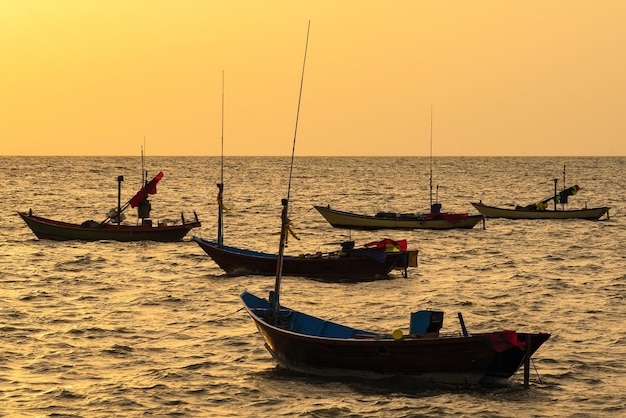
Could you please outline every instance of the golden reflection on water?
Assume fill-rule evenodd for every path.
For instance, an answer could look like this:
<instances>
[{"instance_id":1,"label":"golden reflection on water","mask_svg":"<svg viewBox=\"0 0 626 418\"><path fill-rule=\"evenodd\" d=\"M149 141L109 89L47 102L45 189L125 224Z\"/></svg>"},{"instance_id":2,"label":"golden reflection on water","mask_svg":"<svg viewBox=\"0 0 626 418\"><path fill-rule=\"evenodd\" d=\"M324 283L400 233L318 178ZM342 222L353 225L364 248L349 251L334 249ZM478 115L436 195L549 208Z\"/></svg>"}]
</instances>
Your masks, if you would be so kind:
<instances>
[{"instance_id":1,"label":"golden reflection on water","mask_svg":"<svg viewBox=\"0 0 626 418\"><path fill-rule=\"evenodd\" d=\"M364 213L386 210L407 212L424 211L428 206L428 158L297 158L290 214L300 241L290 240L288 250L293 253L328 250L327 244L350 236L360 244L383 238L408 239L409 247L420 249L420 265L407 278L353 285L319 283L289 276L283 280L281 302L296 309L361 328L387 332L408 327L410 311L427 308L445 311L444 331L459 331L456 312L462 312L470 333L502 328L550 332L553 336L536 355L534 364L542 380L522 395L515 389L486 392L414 388L321 380L278 370L251 321L242 311L238 295L244 290L264 296L273 286L273 277L226 277L190 238L181 243L52 242L36 240L14 211L32 209L43 216L79 222L105 215L117 198L116 176L123 174L128 180L123 189L128 197L134 193L133 176L139 177L136 158L22 158L0 158L0 170L16 180L4 186L0 224L5 238L0 244L0 331L3 347L0 362L1 415L34 416L56 414L94 416L158 414L195 416L293 414L339 414L401 416L408 414L490 414L505 402L546 417L565 410L611 415L625 413L621 394L626 387L623 359L626 352L623 325L626 263L622 246L626 239L623 201L610 199L626 177L624 158L567 158L570 179L583 187L571 205L611 205L611 220L599 222L581 221L547 222L488 220L484 231L347 231L330 228L311 205L323 204ZM479 200L500 205L531 202L550 194L563 162L556 158L436 158L435 172L444 211L473 212L469 202ZM281 199L285 195L287 158L227 158L224 200L234 210L225 217L225 243L270 252L277 251ZM196 210L204 227L192 233L212 240L216 234L215 180L219 177L219 158L162 158L155 158L153 171L163 170L164 176L152 201L155 219L172 220Z\"/></svg>"}]
</instances>

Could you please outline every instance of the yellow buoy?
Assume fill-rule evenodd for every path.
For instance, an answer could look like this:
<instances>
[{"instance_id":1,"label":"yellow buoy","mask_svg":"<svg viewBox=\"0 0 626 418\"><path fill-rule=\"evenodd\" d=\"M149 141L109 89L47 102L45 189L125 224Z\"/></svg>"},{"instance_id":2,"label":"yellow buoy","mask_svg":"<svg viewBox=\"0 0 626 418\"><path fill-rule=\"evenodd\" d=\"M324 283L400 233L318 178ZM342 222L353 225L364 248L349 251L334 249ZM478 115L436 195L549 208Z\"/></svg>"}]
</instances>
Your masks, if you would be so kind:
<instances>
[{"instance_id":1,"label":"yellow buoy","mask_svg":"<svg viewBox=\"0 0 626 418\"><path fill-rule=\"evenodd\" d=\"M393 331L392 336L394 339L395 340L399 340L403 338L403 333L401 329L397 329Z\"/></svg>"}]
</instances>

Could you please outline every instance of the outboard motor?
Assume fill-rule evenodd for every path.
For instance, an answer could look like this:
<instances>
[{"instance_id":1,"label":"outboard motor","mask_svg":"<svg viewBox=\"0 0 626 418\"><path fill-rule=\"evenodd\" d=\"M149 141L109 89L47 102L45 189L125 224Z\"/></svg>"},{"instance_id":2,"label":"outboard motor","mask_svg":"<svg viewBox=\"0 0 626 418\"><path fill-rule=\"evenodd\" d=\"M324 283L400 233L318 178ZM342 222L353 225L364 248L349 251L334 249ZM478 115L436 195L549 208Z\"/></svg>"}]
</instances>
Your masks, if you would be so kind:
<instances>
[{"instance_id":1,"label":"outboard motor","mask_svg":"<svg viewBox=\"0 0 626 418\"><path fill-rule=\"evenodd\" d=\"M423 310L417 312L411 313L410 330L410 334L438 333L442 327L444 314L442 311L437 311Z\"/></svg>"},{"instance_id":2,"label":"outboard motor","mask_svg":"<svg viewBox=\"0 0 626 418\"><path fill-rule=\"evenodd\" d=\"M354 249L355 243L355 241L345 241L341 243L341 245L342 251L346 252Z\"/></svg>"}]
</instances>

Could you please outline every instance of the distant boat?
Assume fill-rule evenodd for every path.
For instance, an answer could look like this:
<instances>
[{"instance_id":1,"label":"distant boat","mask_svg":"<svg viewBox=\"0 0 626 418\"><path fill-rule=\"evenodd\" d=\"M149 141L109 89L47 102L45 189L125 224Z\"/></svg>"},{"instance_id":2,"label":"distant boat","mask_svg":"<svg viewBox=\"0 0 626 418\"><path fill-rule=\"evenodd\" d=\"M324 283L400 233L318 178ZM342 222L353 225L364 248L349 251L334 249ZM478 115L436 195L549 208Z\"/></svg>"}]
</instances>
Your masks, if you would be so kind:
<instances>
[{"instance_id":1,"label":"distant boat","mask_svg":"<svg viewBox=\"0 0 626 418\"><path fill-rule=\"evenodd\" d=\"M282 199L281 229L274 290L269 292L269 299L263 299L245 291L240 296L244 308L253 321L265 343L265 347L280 366L299 372L322 376L336 377L379 378L412 378L429 383L468 385L498 383L511 377L523 364L524 368L524 384L528 384L530 358L551 335L544 333L524 333L508 330L473 334L468 332L459 313L462 334L442 335L443 313L438 311L419 311L411 314L410 328L407 334L398 329L389 334L363 330L318 318L281 305L280 301L285 241L289 224L288 210L290 198ZM334 306L342 306L339 300ZM291 193L289 185L287 195Z\"/></svg>"},{"instance_id":2,"label":"distant boat","mask_svg":"<svg viewBox=\"0 0 626 418\"><path fill-rule=\"evenodd\" d=\"M403 229L407 230L420 229L442 230L453 229L470 229L480 222L485 220L482 215L471 215L467 213L453 213L441 212L442 205L436 198L433 203L432 134L432 108L431 106L430 163L430 213L415 213L379 212L374 215L368 215L334 209L329 206L314 205L315 209L334 227L339 228L366 230L391 229ZM437 187L437 198L438 196L438 185Z\"/></svg>"},{"instance_id":3,"label":"distant boat","mask_svg":"<svg viewBox=\"0 0 626 418\"><path fill-rule=\"evenodd\" d=\"M408 267L417 267L418 261L418 250L406 250L406 240L398 241L384 240L377 243L372 243L361 248L354 248L354 241L343 242L340 250L331 252L284 256L283 263L283 275L305 277L328 282L354 282L378 280L392 278L388 275L393 269L401 269L403 277L408 277ZM255 275L272 276L276 274L277 260L278 255L223 245L194 236L192 239L229 275Z\"/></svg>"},{"instance_id":4,"label":"distant boat","mask_svg":"<svg viewBox=\"0 0 626 418\"><path fill-rule=\"evenodd\" d=\"M315 209L334 227L341 228L364 230L393 229L402 229L406 230L417 229L431 229L435 230L456 229L470 229L480 222L484 220L483 215L470 215L466 213L429 213L421 214L386 212L380 212L375 215L366 215L353 213L330 208L330 205L326 206L314 205Z\"/></svg>"},{"instance_id":5,"label":"distant boat","mask_svg":"<svg viewBox=\"0 0 626 418\"><path fill-rule=\"evenodd\" d=\"M118 207L112 210L105 220L101 222L89 220L79 224L49 219L34 215L31 208L28 213L18 211L19 215L36 236L40 239L59 240L57 241L70 240L97 241L102 240L129 241L142 241L147 240L167 242L174 241L180 241L191 229L202 226L194 212L195 221L187 222L181 213L181 224L168 225L163 223L153 226L150 214L151 206L147 198L149 194L156 194L156 185L164 175L161 171L155 178L145 184L134 197L129 200L124 206L119 205L122 176L118 176ZM137 207L142 224L134 225L122 224L123 212L128 206Z\"/></svg>"},{"instance_id":6,"label":"distant boat","mask_svg":"<svg viewBox=\"0 0 626 418\"><path fill-rule=\"evenodd\" d=\"M96 241L103 240L126 241L144 241L148 240L166 242L180 241L191 229L202 226L196 215L194 222L186 222L183 217L183 223L172 225L160 224L156 226L148 225L101 224L95 221L87 221L82 224L76 224L48 219L33 215L31 210L29 213L17 212L39 239L58 240L56 241L71 240Z\"/></svg>"},{"instance_id":7,"label":"distant boat","mask_svg":"<svg viewBox=\"0 0 626 418\"><path fill-rule=\"evenodd\" d=\"M558 210L552 210L544 209L542 210L517 208L513 209L483 205L481 202L472 202L472 205L486 218L526 219L575 219L598 220L606 214L608 220L609 207L586 208L580 209Z\"/></svg>"},{"instance_id":8,"label":"distant boat","mask_svg":"<svg viewBox=\"0 0 626 418\"><path fill-rule=\"evenodd\" d=\"M554 195L533 204L511 208L496 207L483 204L482 201L477 203L473 202L471 203L484 217L489 218L524 219L575 219L598 220L605 215L608 220L610 207L603 207L575 209L564 209L570 197L577 194L580 189L578 185L567 187L557 193L557 187L558 179L554 179ZM554 202L553 210L549 208L549 202ZM563 182L565 185L565 165L563 171ZM557 206L561 204L561 209Z\"/></svg>"}]
</instances>

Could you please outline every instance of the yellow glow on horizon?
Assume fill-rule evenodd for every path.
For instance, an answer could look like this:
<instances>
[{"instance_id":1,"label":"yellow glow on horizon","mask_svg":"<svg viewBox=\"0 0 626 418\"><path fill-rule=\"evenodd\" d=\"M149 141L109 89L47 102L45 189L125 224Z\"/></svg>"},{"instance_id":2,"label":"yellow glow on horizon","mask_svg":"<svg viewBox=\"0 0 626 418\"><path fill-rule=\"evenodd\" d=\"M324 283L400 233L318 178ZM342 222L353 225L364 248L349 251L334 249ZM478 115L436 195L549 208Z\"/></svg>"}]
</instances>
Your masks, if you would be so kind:
<instances>
[{"instance_id":1,"label":"yellow glow on horizon","mask_svg":"<svg viewBox=\"0 0 626 418\"><path fill-rule=\"evenodd\" d=\"M154 155L216 155L220 154L222 77L225 73L225 152L229 155L287 155L291 150L307 23L312 21L298 133L298 155L428 155L430 105L434 108L433 146L435 155L626 155L626 128L621 119L626 103L626 55L624 50L626 3L619 1L457 1L438 3L419 1L264 1L111 1L105 2L9 0L0 5L0 49L4 58L0 73L1 155L135 155L146 137L149 149Z\"/></svg>"}]
</instances>

